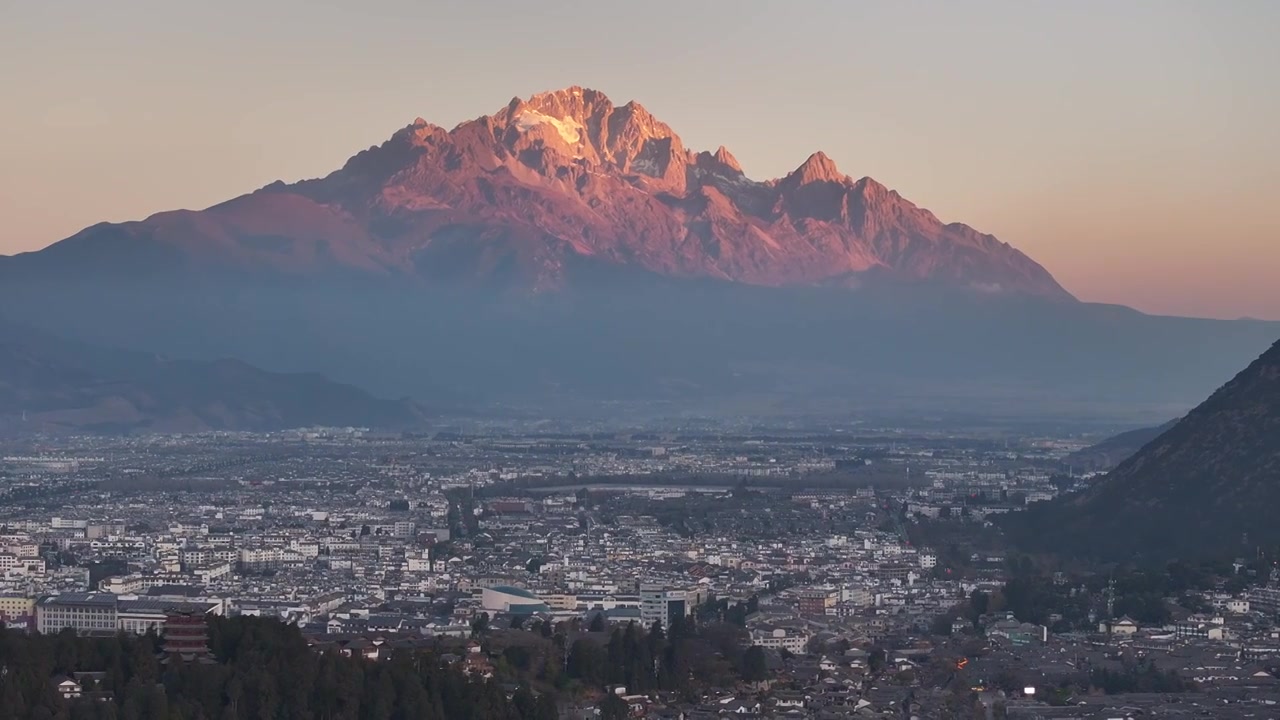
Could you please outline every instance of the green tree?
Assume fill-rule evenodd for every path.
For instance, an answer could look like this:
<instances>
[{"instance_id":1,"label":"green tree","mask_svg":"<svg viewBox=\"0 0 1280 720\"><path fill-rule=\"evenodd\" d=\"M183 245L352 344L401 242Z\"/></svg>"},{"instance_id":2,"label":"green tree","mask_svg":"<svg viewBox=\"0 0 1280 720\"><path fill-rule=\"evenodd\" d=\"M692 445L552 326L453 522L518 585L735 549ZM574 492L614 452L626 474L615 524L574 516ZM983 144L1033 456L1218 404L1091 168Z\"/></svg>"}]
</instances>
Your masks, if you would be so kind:
<instances>
[{"instance_id":1,"label":"green tree","mask_svg":"<svg viewBox=\"0 0 1280 720\"><path fill-rule=\"evenodd\" d=\"M489 630L490 620L489 614L483 612L473 620L471 624L471 634L472 638L478 638L487 634Z\"/></svg>"},{"instance_id":2,"label":"green tree","mask_svg":"<svg viewBox=\"0 0 1280 720\"><path fill-rule=\"evenodd\" d=\"M874 674L878 674L885 668L887 661L887 653L884 648L878 647L874 647L871 651L868 658L868 668Z\"/></svg>"},{"instance_id":3,"label":"green tree","mask_svg":"<svg viewBox=\"0 0 1280 720\"><path fill-rule=\"evenodd\" d=\"M600 716L601 720L626 720L629 714L629 708L626 702L613 693L608 693L600 702L597 707L600 712Z\"/></svg>"},{"instance_id":4,"label":"green tree","mask_svg":"<svg viewBox=\"0 0 1280 720\"><path fill-rule=\"evenodd\" d=\"M764 649L758 646L753 646L744 651L742 665L742 677L745 682L759 682L768 678L768 671Z\"/></svg>"}]
</instances>

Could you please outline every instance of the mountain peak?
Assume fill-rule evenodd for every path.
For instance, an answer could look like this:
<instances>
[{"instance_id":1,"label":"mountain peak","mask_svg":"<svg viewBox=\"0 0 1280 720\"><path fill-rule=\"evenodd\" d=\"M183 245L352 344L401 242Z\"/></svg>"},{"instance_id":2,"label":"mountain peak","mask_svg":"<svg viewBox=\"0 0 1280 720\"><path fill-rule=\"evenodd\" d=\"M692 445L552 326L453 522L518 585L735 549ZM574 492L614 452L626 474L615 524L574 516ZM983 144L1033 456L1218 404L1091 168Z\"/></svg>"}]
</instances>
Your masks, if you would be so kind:
<instances>
[{"instance_id":1,"label":"mountain peak","mask_svg":"<svg viewBox=\"0 0 1280 720\"><path fill-rule=\"evenodd\" d=\"M587 96L598 96L603 97L603 94L596 90L576 85L572 85L567 87L555 90L550 90L536 93L529 98L528 102L533 103L542 102L554 99L562 99Z\"/></svg>"},{"instance_id":2,"label":"mountain peak","mask_svg":"<svg viewBox=\"0 0 1280 720\"><path fill-rule=\"evenodd\" d=\"M896 194L881 183L868 176L860 179L854 182L854 190L867 200L876 200Z\"/></svg>"},{"instance_id":3,"label":"mountain peak","mask_svg":"<svg viewBox=\"0 0 1280 720\"><path fill-rule=\"evenodd\" d=\"M647 177L647 187L652 190L682 193L685 188L687 155L679 138L672 129L634 100L617 107L603 92L571 85L565 89L539 93L526 100L516 99L490 119L512 157L546 177L560 178L580 172L579 163L610 168L630 175Z\"/></svg>"},{"instance_id":4,"label":"mountain peak","mask_svg":"<svg viewBox=\"0 0 1280 720\"><path fill-rule=\"evenodd\" d=\"M721 145L714 154L714 159L719 163L727 167L740 173L742 172L742 167L735 157L729 152L725 146Z\"/></svg>"},{"instance_id":5,"label":"mountain peak","mask_svg":"<svg viewBox=\"0 0 1280 720\"><path fill-rule=\"evenodd\" d=\"M563 113L581 120L589 116L597 106L606 106L611 108L613 104L605 94L599 91L574 85L560 90L546 91L532 95L524 104L549 114Z\"/></svg>"},{"instance_id":6,"label":"mountain peak","mask_svg":"<svg viewBox=\"0 0 1280 720\"><path fill-rule=\"evenodd\" d=\"M513 99L507 110L513 114L525 110L532 110L563 121L571 121L586 125L589 120L602 121L614 126L626 124L636 126L646 135L654 137L673 137L674 133L670 127L655 118L644 106L633 100L618 106L602 91L574 85L562 89L542 92L530 96L527 100Z\"/></svg>"},{"instance_id":7,"label":"mountain peak","mask_svg":"<svg viewBox=\"0 0 1280 720\"><path fill-rule=\"evenodd\" d=\"M567 270L574 262L587 261L681 278L711 278L758 285L812 285L881 268L896 278L1071 299L1044 269L1022 254L964 226L950 226L868 178L854 183L824 152L816 152L785 178L756 183L745 176L737 159L723 145L710 152L689 152L675 131L635 101L616 106L603 92L576 85L513 99L490 115L468 120L448 130L418 119L383 144L360 153L334 174L220 205L203 219L221 224L207 231L246 237L224 261L248 267L267 266L294 272L372 272L402 274L428 282L474 277L540 289L568 286ZM175 215L155 232L177 239L182 251L223 261L212 242L200 242Z\"/></svg>"},{"instance_id":8,"label":"mountain peak","mask_svg":"<svg viewBox=\"0 0 1280 720\"><path fill-rule=\"evenodd\" d=\"M831 182L838 183L843 182L848 178L841 173L833 160L822 151L818 151L809 156L802 165L785 178L795 184L802 185L818 182Z\"/></svg>"}]
</instances>

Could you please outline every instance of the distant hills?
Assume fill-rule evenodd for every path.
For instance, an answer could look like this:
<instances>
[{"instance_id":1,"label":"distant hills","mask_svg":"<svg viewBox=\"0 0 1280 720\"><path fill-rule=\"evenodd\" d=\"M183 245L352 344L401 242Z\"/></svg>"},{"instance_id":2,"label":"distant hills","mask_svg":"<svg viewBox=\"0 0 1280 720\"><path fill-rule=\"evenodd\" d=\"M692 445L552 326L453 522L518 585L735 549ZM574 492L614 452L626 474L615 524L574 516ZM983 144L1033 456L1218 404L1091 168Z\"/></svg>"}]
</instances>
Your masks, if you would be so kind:
<instances>
[{"instance_id":1,"label":"distant hills","mask_svg":"<svg viewBox=\"0 0 1280 720\"><path fill-rule=\"evenodd\" d=\"M1005 242L960 223L945 222L870 178L852 179L818 151L781 179L752 180L726 148L698 153L637 102L616 105L601 92L575 87L522 99L449 130L418 119L324 178L270 186L200 211L168 211L137 222L95 225L40 252L0 258L0 306L13 316L64 337L199 359L234 357L272 371L311 371L391 397L412 396L434 406L616 416L620 413L759 415L938 412L1010 417L1083 417L1147 421L1179 414L1280 334L1280 323L1153 317L1122 307L1080 303L1039 264Z\"/></svg>"},{"instance_id":2,"label":"distant hills","mask_svg":"<svg viewBox=\"0 0 1280 720\"><path fill-rule=\"evenodd\" d=\"M1252 557L1260 547L1273 554L1280 548L1280 525L1275 518L1275 508L1280 506L1280 346L1279 342L1189 414L1124 462L1087 492L1036 505L1008 520L1011 536L1023 547L1120 561L1232 556Z\"/></svg>"},{"instance_id":3,"label":"distant hills","mask_svg":"<svg viewBox=\"0 0 1280 720\"><path fill-rule=\"evenodd\" d=\"M201 361L174 360L151 354L107 349L61 339L0 318L0 432L191 432L209 430L269 430L320 425L392 428L416 426L423 418L422 410L411 402L379 400L356 388L329 381L316 374L271 374L235 360Z\"/></svg>"},{"instance_id":4,"label":"distant hills","mask_svg":"<svg viewBox=\"0 0 1280 720\"><path fill-rule=\"evenodd\" d=\"M1173 420L1160 426L1141 428L1117 434L1088 447L1075 452L1064 458L1064 462L1079 471L1109 471L1136 453L1147 444L1171 429L1177 424L1177 420Z\"/></svg>"}]
</instances>

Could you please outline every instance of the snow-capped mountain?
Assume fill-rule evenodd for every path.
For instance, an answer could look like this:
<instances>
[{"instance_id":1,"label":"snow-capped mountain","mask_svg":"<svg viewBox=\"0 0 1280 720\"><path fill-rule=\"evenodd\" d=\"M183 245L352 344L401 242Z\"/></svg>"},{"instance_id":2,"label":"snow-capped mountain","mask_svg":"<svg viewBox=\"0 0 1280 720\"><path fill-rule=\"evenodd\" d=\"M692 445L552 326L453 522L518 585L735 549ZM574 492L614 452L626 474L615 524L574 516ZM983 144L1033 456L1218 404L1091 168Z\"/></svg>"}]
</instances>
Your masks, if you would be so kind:
<instances>
[{"instance_id":1,"label":"snow-capped mountain","mask_svg":"<svg viewBox=\"0 0 1280 720\"><path fill-rule=\"evenodd\" d=\"M324 178L272 185L203 210L164 212L141 221L95 225L40 252L0 259L0 307L17 318L67 338L196 359L235 357L273 371L313 371L393 397L412 395L439 408L500 404L601 412L601 401L625 400L674 411L782 413L983 409L1004 414L1127 413L1126 421L1164 420L1185 410L1220 379L1280 336L1276 324L1150 317L1126 308L1079 303L1036 262L1008 245L962 224L944 222L870 178L852 179L818 151L781 179L753 180L728 150L690 151L673 130L634 101L616 106L601 92L574 87L522 99L449 130L418 119Z\"/></svg>"},{"instance_id":2,"label":"snow-capped mountain","mask_svg":"<svg viewBox=\"0 0 1280 720\"><path fill-rule=\"evenodd\" d=\"M1041 266L1008 245L961 224L946 224L870 178L855 180L841 173L830 158L818 151L784 179L750 180L727 149L699 153L685 148L679 136L635 101L617 107L602 92L574 87L512 101L500 110L447 131L420 119L323 179L271 186L200 212L161 213L142 222L90 228L48 252L59 254L78 249L90 255L123 234L180 264L300 273L338 269L417 276L438 282L487 279L500 267L510 271L505 278L539 291L565 287L565 260L570 256L677 278L710 278L767 286L857 283L865 275L1067 299L1071 298Z\"/></svg>"}]
</instances>

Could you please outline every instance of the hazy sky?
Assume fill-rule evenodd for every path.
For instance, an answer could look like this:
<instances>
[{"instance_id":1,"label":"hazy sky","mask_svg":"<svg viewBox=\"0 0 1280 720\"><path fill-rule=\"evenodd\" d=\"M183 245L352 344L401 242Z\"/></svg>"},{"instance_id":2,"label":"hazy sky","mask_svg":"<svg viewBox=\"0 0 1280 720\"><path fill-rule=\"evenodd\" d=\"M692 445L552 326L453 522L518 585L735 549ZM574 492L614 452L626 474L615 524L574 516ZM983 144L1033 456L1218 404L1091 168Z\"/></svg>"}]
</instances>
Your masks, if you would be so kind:
<instances>
[{"instance_id":1,"label":"hazy sky","mask_svg":"<svg viewBox=\"0 0 1280 720\"><path fill-rule=\"evenodd\" d=\"M753 178L778 177L821 148L852 176L871 175L948 221L963 221L1027 251L1082 299L1126 303L1155 313L1280 317L1280 2L1212 0L978 0L925 2L587 1L321 0L0 0L0 254L40 248L97 221L137 219L165 209L206 206L271 182L323 175L419 116L445 126L495 111L512 97L575 84L601 89L618 103L637 99L699 150L726 144Z\"/></svg>"}]
</instances>

